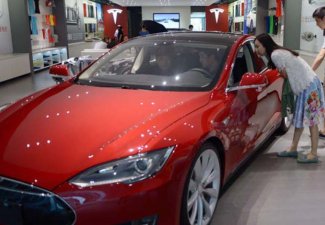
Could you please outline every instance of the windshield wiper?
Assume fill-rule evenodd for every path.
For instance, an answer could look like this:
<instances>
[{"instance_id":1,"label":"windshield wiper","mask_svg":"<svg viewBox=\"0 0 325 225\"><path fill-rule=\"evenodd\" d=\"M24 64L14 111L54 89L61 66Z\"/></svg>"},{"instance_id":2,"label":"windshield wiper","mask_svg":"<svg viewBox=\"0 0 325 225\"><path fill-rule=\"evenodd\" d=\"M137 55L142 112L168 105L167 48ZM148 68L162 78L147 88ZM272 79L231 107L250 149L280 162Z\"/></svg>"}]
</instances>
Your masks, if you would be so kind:
<instances>
[{"instance_id":1,"label":"windshield wiper","mask_svg":"<svg viewBox=\"0 0 325 225\"><path fill-rule=\"evenodd\" d=\"M132 89L136 90L137 88L126 85L123 85L119 87L122 89Z\"/></svg>"},{"instance_id":2,"label":"windshield wiper","mask_svg":"<svg viewBox=\"0 0 325 225\"><path fill-rule=\"evenodd\" d=\"M76 83L80 84L81 85L87 85L103 87L122 88L120 89L133 89L135 90L139 88L137 88L133 86L123 84L115 83L108 83L101 81L91 80L83 80L79 79Z\"/></svg>"}]
</instances>

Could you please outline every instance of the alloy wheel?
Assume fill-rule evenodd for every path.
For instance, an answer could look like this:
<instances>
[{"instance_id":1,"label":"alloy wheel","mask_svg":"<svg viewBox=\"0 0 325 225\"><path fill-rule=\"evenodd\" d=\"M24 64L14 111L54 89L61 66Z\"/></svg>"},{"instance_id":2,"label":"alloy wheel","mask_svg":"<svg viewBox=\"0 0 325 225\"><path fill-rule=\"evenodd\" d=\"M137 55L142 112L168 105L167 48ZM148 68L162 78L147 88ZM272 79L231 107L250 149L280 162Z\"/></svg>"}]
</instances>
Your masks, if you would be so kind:
<instances>
[{"instance_id":1,"label":"alloy wheel","mask_svg":"<svg viewBox=\"0 0 325 225\"><path fill-rule=\"evenodd\" d=\"M207 225L211 221L213 214L215 210L218 199L220 186L220 164L218 156L215 149L208 148L200 154L197 158L195 163L189 180L187 192L187 213L189 224L194 225Z\"/></svg>"},{"instance_id":2,"label":"alloy wheel","mask_svg":"<svg viewBox=\"0 0 325 225\"><path fill-rule=\"evenodd\" d=\"M287 115L288 116L284 117L284 124L287 129L289 129L292 123L293 117L293 113L291 109L292 108L287 107Z\"/></svg>"}]
</instances>

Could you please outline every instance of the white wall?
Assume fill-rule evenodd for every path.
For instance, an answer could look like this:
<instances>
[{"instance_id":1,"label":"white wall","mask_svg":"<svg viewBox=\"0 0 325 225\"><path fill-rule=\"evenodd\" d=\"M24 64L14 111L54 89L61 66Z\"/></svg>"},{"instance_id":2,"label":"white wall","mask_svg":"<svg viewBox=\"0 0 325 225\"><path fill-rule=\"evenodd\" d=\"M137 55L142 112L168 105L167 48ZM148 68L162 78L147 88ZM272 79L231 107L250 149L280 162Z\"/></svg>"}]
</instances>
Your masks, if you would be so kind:
<instances>
[{"instance_id":1,"label":"white wall","mask_svg":"<svg viewBox=\"0 0 325 225\"><path fill-rule=\"evenodd\" d=\"M310 52L318 53L318 52L322 46L324 38L323 35L323 31L318 27L317 26L315 21L313 17L312 19L312 14L317 8L325 5L325 1L324 0L322 4L309 4L308 0L302 0L301 24L301 30L300 49L302 50ZM316 38L314 38L310 41L308 41L302 38L302 37L305 32L309 32L314 35L316 35ZM320 0L318 1L321 2Z\"/></svg>"},{"instance_id":2,"label":"white wall","mask_svg":"<svg viewBox=\"0 0 325 225\"><path fill-rule=\"evenodd\" d=\"M0 54L12 53L12 41L10 24L9 15L8 4L7 0L0 0Z\"/></svg>"},{"instance_id":3,"label":"white wall","mask_svg":"<svg viewBox=\"0 0 325 225\"><path fill-rule=\"evenodd\" d=\"M319 0L315 1L311 5L308 0L302 0L301 24L300 47L301 50L299 55L303 58L311 65L322 46L324 39L323 35L323 31L317 26L315 20L312 16L314 10L320 7L325 5L325 0ZM316 71L321 80L324 80L325 59ZM316 38L312 38L310 41L304 40L303 36L305 32L309 32L316 36Z\"/></svg>"},{"instance_id":4,"label":"white wall","mask_svg":"<svg viewBox=\"0 0 325 225\"><path fill-rule=\"evenodd\" d=\"M161 7L142 7L142 19L145 20L153 20L153 13L180 13L180 28L184 28L187 29L190 24L191 18L191 10L190 6L182 7L168 7L165 6Z\"/></svg>"}]
</instances>

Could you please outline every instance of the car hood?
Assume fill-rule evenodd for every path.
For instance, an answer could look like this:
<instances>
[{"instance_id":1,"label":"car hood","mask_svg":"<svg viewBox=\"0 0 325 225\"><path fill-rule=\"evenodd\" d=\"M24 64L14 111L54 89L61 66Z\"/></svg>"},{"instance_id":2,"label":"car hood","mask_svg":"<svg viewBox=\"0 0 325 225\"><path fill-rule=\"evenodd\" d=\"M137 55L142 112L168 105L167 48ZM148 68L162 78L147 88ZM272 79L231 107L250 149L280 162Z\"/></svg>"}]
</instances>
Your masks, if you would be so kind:
<instances>
[{"instance_id":1,"label":"car hood","mask_svg":"<svg viewBox=\"0 0 325 225\"><path fill-rule=\"evenodd\" d=\"M116 159L125 157L129 154L127 147L131 148L146 144L150 139L177 120L208 103L209 99L209 92L179 92L135 90L86 86L64 83L53 88L28 97L14 104L0 114L0 175L30 183L44 188L51 189L86 169L95 165Z\"/></svg>"}]
</instances>

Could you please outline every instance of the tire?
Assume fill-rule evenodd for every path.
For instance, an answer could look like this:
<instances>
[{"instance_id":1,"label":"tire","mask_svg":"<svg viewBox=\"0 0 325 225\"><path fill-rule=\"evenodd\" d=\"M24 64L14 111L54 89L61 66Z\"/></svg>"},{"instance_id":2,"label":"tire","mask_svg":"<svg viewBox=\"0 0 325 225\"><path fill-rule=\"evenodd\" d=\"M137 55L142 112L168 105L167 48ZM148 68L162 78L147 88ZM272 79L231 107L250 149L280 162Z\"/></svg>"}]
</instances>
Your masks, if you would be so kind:
<instances>
[{"instance_id":1,"label":"tire","mask_svg":"<svg viewBox=\"0 0 325 225\"><path fill-rule=\"evenodd\" d=\"M218 155L217 149L212 143L205 143L199 151L193 162L186 181L183 192L181 216L181 225L206 225L210 223L213 217L214 212L216 208L219 196L221 179L221 168L220 159Z\"/></svg>"},{"instance_id":2,"label":"tire","mask_svg":"<svg viewBox=\"0 0 325 225\"><path fill-rule=\"evenodd\" d=\"M281 124L277 131L279 135L285 134L290 128L292 124L293 118L293 113L291 109L291 108L288 107L287 110L287 116L283 117L281 123Z\"/></svg>"}]
</instances>

